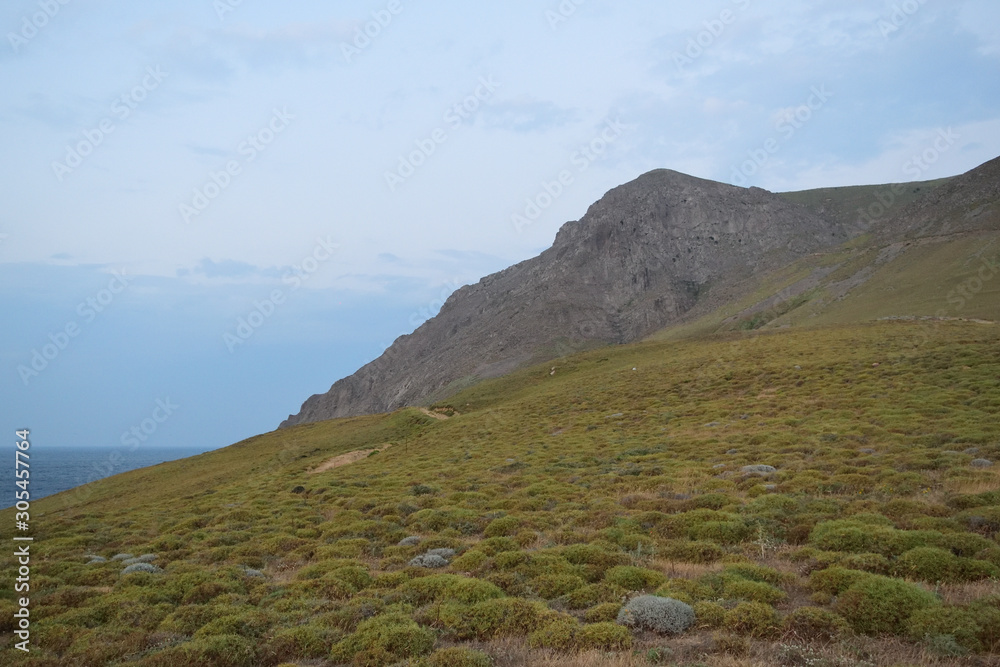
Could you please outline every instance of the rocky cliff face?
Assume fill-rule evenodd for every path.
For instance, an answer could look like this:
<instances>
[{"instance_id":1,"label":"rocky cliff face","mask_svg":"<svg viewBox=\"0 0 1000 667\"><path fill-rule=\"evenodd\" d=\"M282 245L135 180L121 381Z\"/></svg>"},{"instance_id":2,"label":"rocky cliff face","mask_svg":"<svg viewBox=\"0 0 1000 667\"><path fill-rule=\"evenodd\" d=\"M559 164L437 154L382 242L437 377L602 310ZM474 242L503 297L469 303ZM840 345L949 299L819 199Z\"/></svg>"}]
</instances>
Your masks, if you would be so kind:
<instances>
[{"instance_id":1,"label":"rocky cliff face","mask_svg":"<svg viewBox=\"0 0 1000 667\"><path fill-rule=\"evenodd\" d=\"M410 335L399 338L382 356L349 377L336 382L327 393L313 396L281 426L387 411L433 399L476 379L502 375L526 363L552 358L565 351L598 344L631 342L671 323L693 308L705 288L727 282L736 282L763 271L777 268L803 255L848 240L846 226L822 218L765 190L739 188L659 169L607 193L580 221L564 224L551 247L540 255L455 291L438 314Z\"/></svg>"}]
</instances>

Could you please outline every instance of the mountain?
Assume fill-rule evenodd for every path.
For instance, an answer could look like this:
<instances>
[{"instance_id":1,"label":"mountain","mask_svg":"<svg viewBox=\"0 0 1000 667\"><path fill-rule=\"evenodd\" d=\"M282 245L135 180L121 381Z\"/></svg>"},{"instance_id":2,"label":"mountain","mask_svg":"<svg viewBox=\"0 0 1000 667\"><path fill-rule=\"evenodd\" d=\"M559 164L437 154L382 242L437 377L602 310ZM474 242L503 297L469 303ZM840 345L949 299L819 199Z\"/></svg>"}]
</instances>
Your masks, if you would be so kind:
<instances>
[{"instance_id":1,"label":"mountain","mask_svg":"<svg viewBox=\"0 0 1000 667\"><path fill-rule=\"evenodd\" d=\"M281 426L391 411L401 407L435 402L482 379L501 376L523 366L597 346L628 343L650 336L673 338L739 329L853 322L892 317L998 318L997 299L978 296L1000 293L1000 280L975 283L983 262L1000 253L1000 157L958 177L927 182L823 189L777 195L758 188L743 189L666 170L655 170L606 194L578 221L565 224L545 253L455 291L438 314L410 335L399 338L382 356L308 401Z\"/></svg>"},{"instance_id":2,"label":"mountain","mask_svg":"<svg viewBox=\"0 0 1000 667\"><path fill-rule=\"evenodd\" d=\"M619 344L637 340L678 320L694 306L707 288L719 282L736 283L775 269L819 249L839 245L850 238L850 225L824 218L799 205L759 188L746 189L692 177L669 170L656 170L611 191L591 207L580 221L565 224L545 253L455 291L438 314L410 335L399 338L382 356L349 377L335 383L327 393L311 397L282 427L340 417L385 412L444 396L479 379L500 376L526 364L562 356L571 351L610 343Z\"/></svg>"}]
</instances>

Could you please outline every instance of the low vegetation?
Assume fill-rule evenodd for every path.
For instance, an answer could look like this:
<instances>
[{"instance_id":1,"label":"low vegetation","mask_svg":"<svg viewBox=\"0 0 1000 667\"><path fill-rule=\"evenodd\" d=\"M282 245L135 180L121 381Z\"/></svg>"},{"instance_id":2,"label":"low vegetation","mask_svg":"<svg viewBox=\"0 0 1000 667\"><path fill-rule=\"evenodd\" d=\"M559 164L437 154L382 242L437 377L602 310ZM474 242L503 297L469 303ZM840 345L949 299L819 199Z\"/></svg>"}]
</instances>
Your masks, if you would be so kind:
<instances>
[{"instance_id":1,"label":"low vegetation","mask_svg":"<svg viewBox=\"0 0 1000 667\"><path fill-rule=\"evenodd\" d=\"M1000 645L1000 464L1000 334L996 326L964 322L900 321L845 327L731 334L700 341L655 342L591 351L521 372L467 389L431 410L450 419L435 419L418 410L314 424L267 434L212 453L112 478L32 504L38 560L32 563L32 654L0 650L0 665L406 665L427 667L552 666L987 664ZM0 555L0 611L13 609L14 560ZM378 449L380 454L314 473L336 455ZM4 647L12 647L10 613L1 613Z\"/></svg>"}]
</instances>

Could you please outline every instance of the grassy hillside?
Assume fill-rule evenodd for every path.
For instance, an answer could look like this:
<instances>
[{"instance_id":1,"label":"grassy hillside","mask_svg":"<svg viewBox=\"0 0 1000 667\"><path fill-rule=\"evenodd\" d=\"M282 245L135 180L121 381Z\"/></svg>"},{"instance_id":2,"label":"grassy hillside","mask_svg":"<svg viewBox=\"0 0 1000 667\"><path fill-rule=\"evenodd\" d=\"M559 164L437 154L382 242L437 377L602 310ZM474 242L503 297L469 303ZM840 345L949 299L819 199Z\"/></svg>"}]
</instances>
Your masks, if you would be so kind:
<instances>
[{"instance_id":1,"label":"grassy hillside","mask_svg":"<svg viewBox=\"0 0 1000 667\"><path fill-rule=\"evenodd\" d=\"M1000 457L1000 327L968 322L898 321L849 326L728 333L703 340L665 341L592 351L467 388L435 409L320 423L262 435L223 450L110 478L32 504L36 539L31 592L35 653L0 651L0 664L57 665L490 665L813 665L984 664L1000 644L1000 468L973 461ZM14 561L8 551L0 558L4 647L10 647ZM652 593L691 605L694 623L686 629L688 606L659 609L639 593ZM114 557L148 555L149 565Z\"/></svg>"}]
</instances>

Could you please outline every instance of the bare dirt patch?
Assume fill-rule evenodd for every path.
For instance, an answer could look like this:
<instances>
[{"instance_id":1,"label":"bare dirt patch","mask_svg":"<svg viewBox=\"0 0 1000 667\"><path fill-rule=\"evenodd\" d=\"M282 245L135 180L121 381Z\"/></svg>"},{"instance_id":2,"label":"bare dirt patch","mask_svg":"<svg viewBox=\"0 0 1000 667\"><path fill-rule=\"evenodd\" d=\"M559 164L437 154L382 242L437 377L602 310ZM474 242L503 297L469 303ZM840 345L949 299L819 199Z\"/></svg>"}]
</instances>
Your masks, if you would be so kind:
<instances>
[{"instance_id":1,"label":"bare dirt patch","mask_svg":"<svg viewBox=\"0 0 1000 667\"><path fill-rule=\"evenodd\" d=\"M359 450L339 455L328 460L308 472L308 474L317 474L355 463L364 459L371 455L372 453L384 451L389 448L389 444L376 449Z\"/></svg>"}]
</instances>

